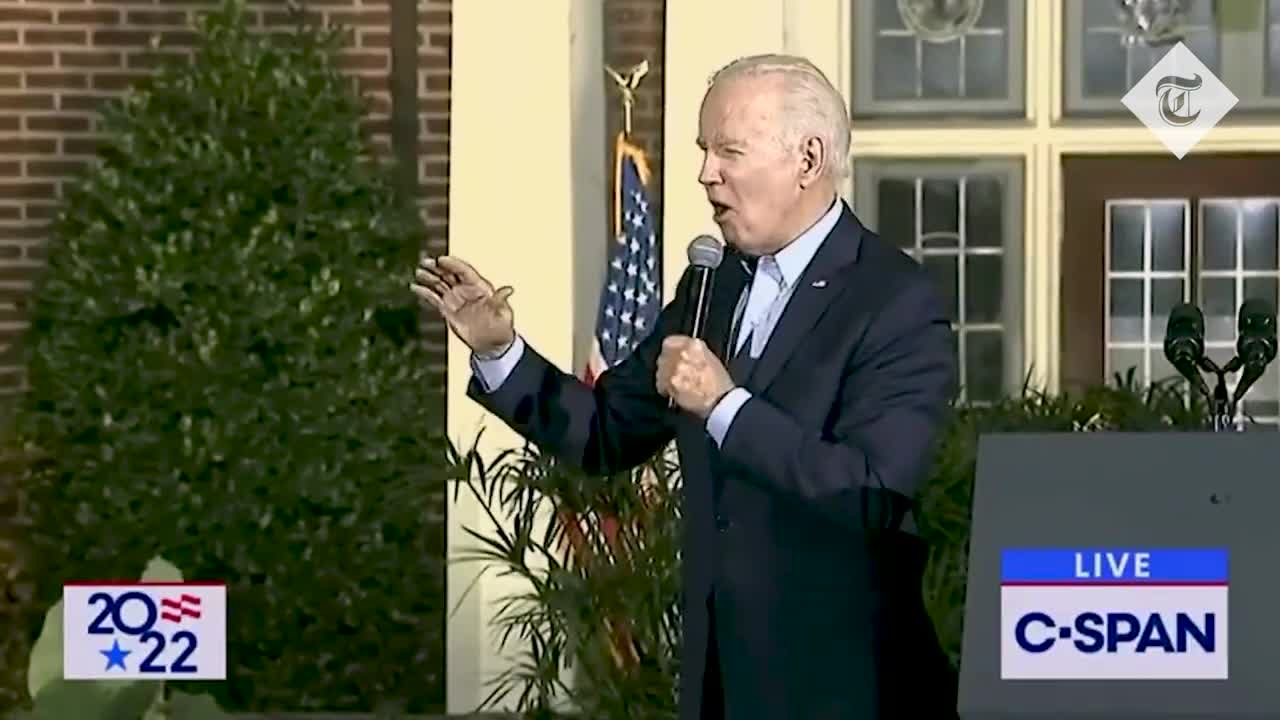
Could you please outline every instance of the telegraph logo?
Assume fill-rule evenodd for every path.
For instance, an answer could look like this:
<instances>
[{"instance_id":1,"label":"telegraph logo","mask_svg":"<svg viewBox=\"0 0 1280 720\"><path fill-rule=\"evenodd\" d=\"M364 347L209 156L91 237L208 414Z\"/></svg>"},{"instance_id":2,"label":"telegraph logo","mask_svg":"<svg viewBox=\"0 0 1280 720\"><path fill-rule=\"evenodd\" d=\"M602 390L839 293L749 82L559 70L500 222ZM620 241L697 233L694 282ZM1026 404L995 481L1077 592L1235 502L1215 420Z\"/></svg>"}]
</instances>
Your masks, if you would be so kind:
<instances>
[{"instance_id":1,"label":"telegraph logo","mask_svg":"<svg viewBox=\"0 0 1280 720\"><path fill-rule=\"evenodd\" d=\"M63 663L65 679L226 679L226 607L225 586L220 583L74 583L63 586Z\"/></svg>"},{"instance_id":2,"label":"telegraph logo","mask_svg":"<svg viewBox=\"0 0 1280 720\"><path fill-rule=\"evenodd\" d=\"M1105 548L1101 549L1010 549L1002 552L1001 621L1001 679L1052 680L1228 679L1228 552L1223 549L1155 549Z\"/></svg>"}]
</instances>

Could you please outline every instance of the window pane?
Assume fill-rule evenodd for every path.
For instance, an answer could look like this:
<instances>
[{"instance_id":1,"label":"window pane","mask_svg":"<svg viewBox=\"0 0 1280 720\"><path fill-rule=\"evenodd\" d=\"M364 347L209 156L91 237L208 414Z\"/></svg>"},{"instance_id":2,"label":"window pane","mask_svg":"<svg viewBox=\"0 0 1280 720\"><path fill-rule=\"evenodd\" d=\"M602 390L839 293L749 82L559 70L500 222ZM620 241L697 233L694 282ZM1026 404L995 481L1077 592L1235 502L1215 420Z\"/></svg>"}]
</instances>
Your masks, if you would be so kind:
<instances>
[{"instance_id":1,"label":"window pane","mask_svg":"<svg viewBox=\"0 0 1280 720\"><path fill-rule=\"evenodd\" d=\"M1125 377L1132 369L1138 383L1145 385L1148 381L1145 370L1146 351L1142 348L1111 348L1108 352L1107 361L1110 368L1107 379L1108 384L1116 374Z\"/></svg>"},{"instance_id":2,"label":"window pane","mask_svg":"<svg viewBox=\"0 0 1280 720\"><path fill-rule=\"evenodd\" d=\"M1277 260L1277 206L1274 202L1246 200L1240 204L1244 267L1247 270L1272 271L1278 269Z\"/></svg>"},{"instance_id":3,"label":"window pane","mask_svg":"<svg viewBox=\"0 0 1280 720\"><path fill-rule=\"evenodd\" d=\"M1139 343L1143 341L1144 295L1144 282L1140 279L1112 279L1110 283L1109 338L1114 343Z\"/></svg>"},{"instance_id":4,"label":"window pane","mask_svg":"<svg viewBox=\"0 0 1280 720\"><path fill-rule=\"evenodd\" d=\"M964 334L964 358L962 363L965 373L965 392L967 399L982 402L996 401L1005 393L1004 372L1004 343L1001 331L981 331L973 330Z\"/></svg>"},{"instance_id":5,"label":"window pane","mask_svg":"<svg viewBox=\"0 0 1280 720\"><path fill-rule=\"evenodd\" d=\"M958 233L959 225L959 181L952 179L927 179L922 182L922 199L923 207L922 230L926 236L937 233L953 235ZM951 246L956 242L953 237L950 242L943 243Z\"/></svg>"},{"instance_id":6,"label":"window pane","mask_svg":"<svg viewBox=\"0 0 1280 720\"><path fill-rule=\"evenodd\" d=\"M921 89L922 97L937 98L953 98L962 96L960 77L963 66L964 49L962 40L958 39L945 43L924 43L920 44L921 56Z\"/></svg>"},{"instance_id":7,"label":"window pane","mask_svg":"<svg viewBox=\"0 0 1280 720\"><path fill-rule=\"evenodd\" d=\"M962 387L962 400L982 401L1013 390L1022 382L1021 321L1022 278L1021 233L1021 164L1006 160L974 161L961 160L929 161L905 159L867 158L854 161L855 208L872 208L863 219L870 228L917 259L938 290L956 336L960 376L974 388ZM984 367L970 366L971 361Z\"/></svg>"},{"instance_id":8,"label":"window pane","mask_svg":"<svg viewBox=\"0 0 1280 720\"><path fill-rule=\"evenodd\" d=\"M1151 255L1151 269L1155 271L1180 271L1185 269L1185 257L1187 246L1185 219L1185 208L1182 203L1152 205L1149 212L1152 250Z\"/></svg>"},{"instance_id":9,"label":"window pane","mask_svg":"<svg viewBox=\"0 0 1280 720\"><path fill-rule=\"evenodd\" d=\"M1207 342L1216 342L1233 343L1235 339L1236 311L1237 306L1236 295L1236 282L1234 278L1221 278L1214 277L1201 279L1201 306L1205 319L1205 338Z\"/></svg>"},{"instance_id":10,"label":"window pane","mask_svg":"<svg viewBox=\"0 0 1280 720\"><path fill-rule=\"evenodd\" d=\"M1119 204L1110 206L1110 271L1119 272L1142 271L1144 267L1145 209L1142 205Z\"/></svg>"},{"instance_id":11,"label":"window pane","mask_svg":"<svg viewBox=\"0 0 1280 720\"><path fill-rule=\"evenodd\" d=\"M1269 365L1263 375L1248 389L1241 405L1244 414L1256 421L1272 423L1276 422L1280 413L1280 370L1275 363Z\"/></svg>"},{"instance_id":12,"label":"window pane","mask_svg":"<svg viewBox=\"0 0 1280 720\"><path fill-rule=\"evenodd\" d=\"M1222 38L1210 0L1182 0L1180 15L1165 16L1165 3L1140 3L1125 7L1115 0L1064 0L1065 23L1064 104L1068 113L1102 113L1128 115L1129 111L1118 101L1172 48L1172 43L1147 43L1136 13L1144 13L1145 27L1168 29L1217 76L1234 88L1235 84L1223 77Z\"/></svg>"},{"instance_id":13,"label":"window pane","mask_svg":"<svg viewBox=\"0 0 1280 720\"><path fill-rule=\"evenodd\" d=\"M928 272L942 296L943 301L947 306L948 317L953 322L959 322L958 308L959 278L958 258L954 255L949 256L929 256L923 258L923 265Z\"/></svg>"},{"instance_id":14,"label":"window pane","mask_svg":"<svg viewBox=\"0 0 1280 720\"><path fill-rule=\"evenodd\" d=\"M852 26L853 114L860 117L933 114L943 116L959 111L986 114L1009 115L1020 113L1023 107L1024 0L986 0L980 3L921 0L848 0Z\"/></svg>"},{"instance_id":15,"label":"window pane","mask_svg":"<svg viewBox=\"0 0 1280 720\"><path fill-rule=\"evenodd\" d=\"M1205 203L1202 207L1202 231L1201 236L1202 270L1233 270L1236 266L1237 232L1237 217L1233 207L1216 203Z\"/></svg>"},{"instance_id":16,"label":"window pane","mask_svg":"<svg viewBox=\"0 0 1280 720\"><path fill-rule=\"evenodd\" d=\"M896 100L914 98L919 94L917 90L918 74L917 69L917 43L912 37L897 35L880 35L875 38L876 57L875 74L875 100Z\"/></svg>"},{"instance_id":17,"label":"window pane","mask_svg":"<svg viewBox=\"0 0 1280 720\"><path fill-rule=\"evenodd\" d=\"M1280 301L1277 290L1280 281L1275 277L1248 277L1244 281L1243 297L1241 301L1253 299L1265 300L1275 309ZM1233 332L1232 337L1233 342L1235 337Z\"/></svg>"},{"instance_id":18,"label":"window pane","mask_svg":"<svg viewBox=\"0 0 1280 720\"><path fill-rule=\"evenodd\" d=\"M1004 243L1003 220L1005 210L1004 203L1004 191L1000 180L992 177L972 176L965 179L965 244L970 247L1001 247Z\"/></svg>"},{"instance_id":19,"label":"window pane","mask_svg":"<svg viewBox=\"0 0 1280 720\"><path fill-rule=\"evenodd\" d=\"M1153 278L1150 282L1151 294L1149 310L1148 341L1157 344L1161 344L1165 333L1169 315L1173 307L1184 300L1184 280L1180 278Z\"/></svg>"},{"instance_id":20,"label":"window pane","mask_svg":"<svg viewBox=\"0 0 1280 720\"><path fill-rule=\"evenodd\" d=\"M965 298L966 306L965 319L967 323L983 324L1000 322L1003 301L1002 290L1005 285L1003 276L1004 260L1002 256L995 254L986 255L967 255L965 262Z\"/></svg>"},{"instance_id":21,"label":"window pane","mask_svg":"<svg viewBox=\"0 0 1280 720\"><path fill-rule=\"evenodd\" d=\"M905 249L914 249L916 245L915 214L915 182L910 180L884 179L878 182L878 232L883 237Z\"/></svg>"}]
</instances>

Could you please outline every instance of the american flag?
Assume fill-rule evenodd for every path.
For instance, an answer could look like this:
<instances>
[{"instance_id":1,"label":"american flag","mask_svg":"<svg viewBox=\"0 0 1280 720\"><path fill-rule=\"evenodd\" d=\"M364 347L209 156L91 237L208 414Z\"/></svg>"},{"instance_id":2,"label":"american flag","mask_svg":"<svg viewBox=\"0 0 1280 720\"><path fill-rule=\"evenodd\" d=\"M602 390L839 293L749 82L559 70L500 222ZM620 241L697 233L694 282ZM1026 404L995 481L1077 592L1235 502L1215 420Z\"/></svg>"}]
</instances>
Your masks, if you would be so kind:
<instances>
[{"instance_id":1,"label":"american flag","mask_svg":"<svg viewBox=\"0 0 1280 720\"><path fill-rule=\"evenodd\" d=\"M657 235L647 187L649 174L644 152L619 135L616 147L615 170L614 236L610 244L607 273L601 294L592 349L584 379L591 384L606 370L622 361L655 326L662 306L661 265L661 242Z\"/></svg>"}]
</instances>

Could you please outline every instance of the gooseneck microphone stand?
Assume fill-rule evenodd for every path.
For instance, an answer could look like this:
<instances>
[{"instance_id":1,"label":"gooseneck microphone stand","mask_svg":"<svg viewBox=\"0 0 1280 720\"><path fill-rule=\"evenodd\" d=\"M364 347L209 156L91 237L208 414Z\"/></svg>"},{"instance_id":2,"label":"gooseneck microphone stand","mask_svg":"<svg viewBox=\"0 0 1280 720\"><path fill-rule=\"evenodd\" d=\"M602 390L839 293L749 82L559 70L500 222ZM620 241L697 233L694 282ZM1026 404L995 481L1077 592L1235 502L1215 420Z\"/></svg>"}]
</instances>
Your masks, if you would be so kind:
<instances>
[{"instance_id":1,"label":"gooseneck microphone stand","mask_svg":"<svg viewBox=\"0 0 1280 720\"><path fill-rule=\"evenodd\" d=\"M1242 360L1237 356L1221 368L1210 358L1206 355L1202 355L1199 360L1199 366L1204 371L1214 373L1217 379L1211 396L1205 398L1210 402L1211 412L1211 428L1213 432L1227 432L1241 430L1234 421L1236 409L1236 403L1227 390L1226 376L1239 370L1243 364Z\"/></svg>"}]
</instances>

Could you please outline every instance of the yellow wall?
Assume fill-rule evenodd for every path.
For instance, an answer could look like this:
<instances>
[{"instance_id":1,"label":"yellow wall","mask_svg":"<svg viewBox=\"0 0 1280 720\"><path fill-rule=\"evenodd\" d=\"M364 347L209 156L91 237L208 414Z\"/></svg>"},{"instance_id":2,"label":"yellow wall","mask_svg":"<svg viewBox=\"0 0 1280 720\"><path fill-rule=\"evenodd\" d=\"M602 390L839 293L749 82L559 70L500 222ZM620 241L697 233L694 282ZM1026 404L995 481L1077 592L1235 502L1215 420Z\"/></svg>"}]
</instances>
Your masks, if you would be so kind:
<instances>
[{"instance_id":1,"label":"yellow wall","mask_svg":"<svg viewBox=\"0 0 1280 720\"><path fill-rule=\"evenodd\" d=\"M606 168L601 39L602 15L599 0L539 0L523 4L499 0L468 0L454 4L450 171L450 252L471 262L496 284L510 284L517 290L512 298L518 330L550 360L567 370L581 368L595 315L583 307L594 307L603 271L608 211L604 181ZM478 566L452 562L448 574L447 675L448 713L471 713L488 692L483 683L507 667L497 648L492 622L496 603L503 595L523 589L513 581L487 575L475 582ZM470 372L466 349L451 336L448 363L448 436L462 449L470 448L480 428L485 428L485 450L519 447L518 437L464 396ZM486 531L477 505L464 499L449 506L448 540L451 556L467 545L463 527Z\"/></svg>"}]
</instances>

